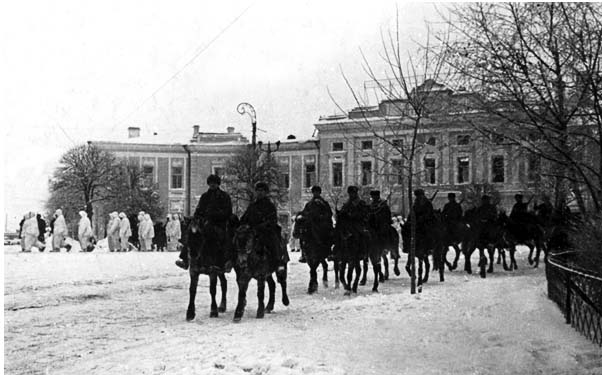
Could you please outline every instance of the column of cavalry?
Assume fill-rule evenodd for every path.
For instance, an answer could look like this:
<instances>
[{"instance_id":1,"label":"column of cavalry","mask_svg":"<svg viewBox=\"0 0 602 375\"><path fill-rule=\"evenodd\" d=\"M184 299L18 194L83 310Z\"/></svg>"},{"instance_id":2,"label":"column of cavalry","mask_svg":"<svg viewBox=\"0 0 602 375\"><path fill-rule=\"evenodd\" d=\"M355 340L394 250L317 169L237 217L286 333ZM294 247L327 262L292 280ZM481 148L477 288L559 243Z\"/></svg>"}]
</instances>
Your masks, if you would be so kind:
<instances>
[{"instance_id":1,"label":"column of cavalry","mask_svg":"<svg viewBox=\"0 0 602 375\"><path fill-rule=\"evenodd\" d=\"M434 210L430 199L426 198L423 189L415 189L411 215L396 229L392 224L391 211L376 189L370 192L370 205L359 198L357 186L348 186L348 199L334 215L328 202L321 197L321 187L315 186L311 189L313 197L296 216L292 235L299 239L303 255L310 269L310 278L307 293L312 294L318 290L317 268L322 264L324 268L323 281L327 281L327 260L334 261L335 287L343 286L345 295L357 294L358 285L366 285L368 264L372 263L373 277L372 292L378 292L379 284L389 278L388 253L394 263L394 274L399 276L400 244L406 254L413 244L418 265L417 281L419 286L428 281L430 267L429 256L433 258L433 269L439 271L440 281L444 281L444 267L446 263L450 271L456 268L461 254L465 257L465 271L471 273L470 257L478 248L480 273L483 278L487 272L493 272L494 254L497 250L506 270L516 269L515 251L518 243L530 247L529 262L537 267L541 250L547 256L548 249L556 243L562 245L557 229L561 224L548 199L536 207L535 213L527 211L528 202L524 203L519 193L510 216L498 212L488 196L482 196L480 206L470 208L463 212L453 193L448 194L449 202L440 210ZM209 275L211 300L210 317L215 317L226 311L227 273L234 269L239 293L233 321L239 322L244 315L248 285L252 278L256 280L258 303L256 318L262 318L274 309L276 284L273 275L281 286L283 304L288 306L287 285L287 265L289 257L277 218L277 211L269 196L269 186L261 182L255 185L255 199L240 219L232 213L230 196L220 188L220 178L214 174L207 178L209 189L201 197L193 216L185 220L180 259L175 263L190 272L190 299L186 315L187 321L195 318L195 297L200 274ZM446 254L450 246L457 252L452 263L447 261ZM219 306L216 299L218 279L221 287L221 300ZM505 251L510 252L510 267L506 262ZM411 267L409 259L404 268L410 275ZM264 302L266 282L268 286L268 302Z\"/></svg>"}]
</instances>

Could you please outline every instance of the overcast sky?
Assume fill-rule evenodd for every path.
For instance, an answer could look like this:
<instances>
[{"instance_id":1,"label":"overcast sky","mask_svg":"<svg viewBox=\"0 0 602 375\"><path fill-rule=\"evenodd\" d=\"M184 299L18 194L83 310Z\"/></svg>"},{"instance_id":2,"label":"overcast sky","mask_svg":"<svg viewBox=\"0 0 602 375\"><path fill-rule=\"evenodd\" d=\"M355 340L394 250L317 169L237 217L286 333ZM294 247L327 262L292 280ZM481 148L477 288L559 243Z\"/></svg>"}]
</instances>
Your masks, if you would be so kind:
<instances>
[{"instance_id":1,"label":"overcast sky","mask_svg":"<svg viewBox=\"0 0 602 375\"><path fill-rule=\"evenodd\" d=\"M118 140L127 137L127 126L140 126L143 134L156 133L167 140L185 141L192 133L192 125L199 124L202 131L224 131L229 125L250 136L250 120L235 111L239 102L250 102L256 109L259 128L266 130L258 136L265 140L285 139L289 133L301 138L311 137L318 116L339 112L327 93L328 88L346 109L355 105L341 75L341 69L359 90L367 78L362 69L360 48L378 67L381 33L395 26L396 3L399 9L402 41L410 48L415 48L411 40L422 40L426 31L425 21L437 21L436 6L430 3L343 1L280 1L276 0L238 1L75 1L10 1L0 7L0 27L3 43L0 53L1 78L0 101L4 148L4 209L12 226L26 211L42 211L47 194L47 181L62 154L71 147L89 140Z\"/></svg>"}]
</instances>

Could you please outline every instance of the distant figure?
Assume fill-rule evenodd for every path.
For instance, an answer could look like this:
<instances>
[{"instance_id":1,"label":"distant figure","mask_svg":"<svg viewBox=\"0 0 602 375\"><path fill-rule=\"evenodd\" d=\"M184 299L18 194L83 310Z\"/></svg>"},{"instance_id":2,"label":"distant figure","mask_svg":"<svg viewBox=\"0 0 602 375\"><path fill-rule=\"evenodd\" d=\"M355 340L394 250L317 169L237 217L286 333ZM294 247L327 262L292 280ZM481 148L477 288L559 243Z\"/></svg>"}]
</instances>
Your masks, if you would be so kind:
<instances>
[{"instance_id":1,"label":"distant figure","mask_svg":"<svg viewBox=\"0 0 602 375\"><path fill-rule=\"evenodd\" d=\"M65 245L65 239L68 234L67 226L61 209L57 209L54 216L55 216L52 233L53 233L52 248L51 252L60 252L61 247L66 247L69 252L71 245Z\"/></svg>"},{"instance_id":2,"label":"distant figure","mask_svg":"<svg viewBox=\"0 0 602 375\"><path fill-rule=\"evenodd\" d=\"M143 218L143 229L141 233L144 243L144 250L141 246L141 251L152 251L152 246L153 242L152 241L155 236L154 227L153 223L149 214L145 214Z\"/></svg>"},{"instance_id":3,"label":"distant figure","mask_svg":"<svg viewBox=\"0 0 602 375\"><path fill-rule=\"evenodd\" d=\"M38 231L39 233L37 238L41 243L45 243L46 223L46 221L42 218L41 214L37 213L36 218L38 227ZM43 248L39 250L43 251Z\"/></svg>"},{"instance_id":4,"label":"distant figure","mask_svg":"<svg viewBox=\"0 0 602 375\"><path fill-rule=\"evenodd\" d=\"M166 226L167 244L167 251L177 251L177 247L180 239L181 239L181 225L177 213L170 216L168 214L168 221Z\"/></svg>"},{"instance_id":5,"label":"distant figure","mask_svg":"<svg viewBox=\"0 0 602 375\"><path fill-rule=\"evenodd\" d=\"M290 232L291 234L289 238L289 245L291 252L300 251L300 248L299 239L294 237L291 233L295 233L296 222L297 216L296 216L291 219L291 227ZM297 214L298 216L302 213L298 212Z\"/></svg>"},{"instance_id":6,"label":"distant figure","mask_svg":"<svg viewBox=\"0 0 602 375\"><path fill-rule=\"evenodd\" d=\"M155 246L157 251L165 251L166 246L167 242L166 229L166 224L164 224L160 221L158 221L153 225L154 231L154 236L153 241L152 241ZM166 219L166 223L168 219Z\"/></svg>"},{"instance_id":7,"label":"distant figure","mask_svg":"<svg viewBox=\"0 0 602 375\"><path fill-rule=\"evenodd\" d=\"M107 225L107 239L108 243L109 251L112 252L119 249L119 235L120 221L117 212L113 212L109 214L109 221Z\"/></svg>"},{"instance_id":8,"label":"distant figure","mask_svg":"<svg viewBox=\"0 0 602 375\"><path fill-rule=\"evenodd\" d=\"M138 247L139 251L145 251L146 247L145 241L143 235L143 231L145 231L145 222L144 218L145 212L141 210L138 214L137 219L137 234L139 246Z\"/></svg>"},{"instance_id":9,"label":"distant figure","mask_svg":"<svg viewBox=\"0 0 602 375\"><path fill-rule=\"evenodd\" d=\"M129 250L129 239L132 234L129 220L124 212L122 212L118 215L121 220L119 222L119 227L120 249L121 251L125 252Z\"/></svg>"},{"instance_id":10,"label":"distant figure","mask_svg":"<svg viewBox=\"0 0 602 375\"><path fill-rule=\"evenodd\" d=\"M79 214L81 218L78 225L78 237L81 247L81 251L88 252L93 250L93 246L91 242L92 235L93 235L90 221L88 217L86 212L82 210Z\"/></svg>"},{"instance_id":11,"label":"distant figure","mask_svg":"<svg viewBox=\"0 0 602 375\"><path fill-rule=\"evenodd\" d=\"M33 212L29 212L25 217L21 233L22 233L22 251L31 252L31 248L34 246L38 247L42 252L46 246L38 239L39 234L39 230L38 221L36 216Z\"/></svg>"}]
</instances>

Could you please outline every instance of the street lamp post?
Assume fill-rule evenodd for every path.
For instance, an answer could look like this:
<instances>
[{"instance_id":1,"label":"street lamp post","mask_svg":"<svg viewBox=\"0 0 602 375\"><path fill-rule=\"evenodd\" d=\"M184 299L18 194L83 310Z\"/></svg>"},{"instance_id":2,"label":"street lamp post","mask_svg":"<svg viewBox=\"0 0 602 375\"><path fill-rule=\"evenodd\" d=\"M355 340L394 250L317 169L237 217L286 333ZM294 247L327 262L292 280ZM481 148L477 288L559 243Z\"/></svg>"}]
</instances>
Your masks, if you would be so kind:
<instances>
[{"instance_id":1,"label":"street lamp post","mask_svg":"<svg viewBox=\"0 0 602 375\"><path fill-rule=\"evenodd\" d=\"M256 113L254 108L251 104L244 102L242 103L241 103L237 106L237 110L241 115L245 114L245 113L249 115L252 121L252 145L254 151L256 147L256 134L257 128Z\"/></svg>"}]
</instances>

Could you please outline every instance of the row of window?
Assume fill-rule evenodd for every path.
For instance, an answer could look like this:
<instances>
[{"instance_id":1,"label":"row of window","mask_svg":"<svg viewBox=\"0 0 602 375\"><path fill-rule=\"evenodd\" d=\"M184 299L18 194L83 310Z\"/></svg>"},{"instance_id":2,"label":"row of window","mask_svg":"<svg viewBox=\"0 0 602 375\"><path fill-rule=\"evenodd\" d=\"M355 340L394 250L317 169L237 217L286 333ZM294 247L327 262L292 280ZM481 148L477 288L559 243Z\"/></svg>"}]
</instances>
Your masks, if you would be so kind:
<instances>
[{"instance_id":1,"label":"row of window","mask_svg":"<svg viewBox=\"0 0 602 375\"><path fill-rule=\"evenodd\" d=\"M423 143L432 146L437 146L437 138L433 136L418 135L418 143ZM456 145L469 145L471 141L471 136L466 134L461 134L456 136ZM361 141L360 146L361 150L373 150L373 141L369 140ZM344 151L344 142L332 142L331 147L332 151L336 152L339 151ZM391 145L396 148L402 147L403 143L403 139L394 139L391 141Z\"/></svg>"},{"instance_id":2,"label":"row of window","mask_svg":"<svg viewBox=\"0 0 602 375\"><path fill-rule=\"evenodd\" d=\"M171 158L170 161L170 189L183 189L184 173L184 159L178 158ZM155 158L143 158L141 164L142 179L143 179L142 183L146 186L152 186L156 180L155 175Z\"/></svg>"}]
</instances>

